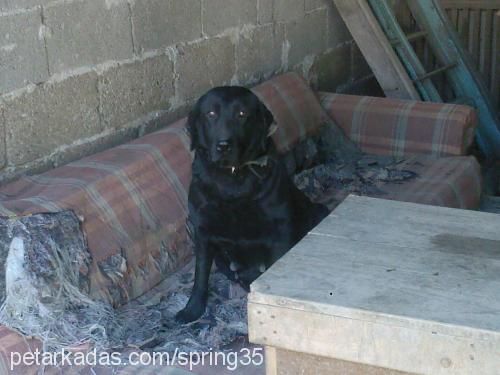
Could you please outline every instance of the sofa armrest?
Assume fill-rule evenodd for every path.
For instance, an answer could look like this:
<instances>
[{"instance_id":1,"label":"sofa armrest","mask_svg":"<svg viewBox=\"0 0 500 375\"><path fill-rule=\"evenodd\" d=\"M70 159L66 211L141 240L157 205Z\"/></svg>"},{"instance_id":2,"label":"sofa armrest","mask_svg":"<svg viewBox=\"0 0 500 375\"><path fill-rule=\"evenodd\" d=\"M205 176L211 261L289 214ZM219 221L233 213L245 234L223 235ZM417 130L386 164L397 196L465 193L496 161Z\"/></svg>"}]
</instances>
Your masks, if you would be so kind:
<instances>
[{"instance_id":1,"label":"sofa armrest","mask_svg":"<svg viewBox=\"0 0 500 375\"><path fill-rule=\"evenodd\" d=\"M81 225L92 261L86 276L90 284L89 295L94 299L106 301L115 307L122 305L143 294L185 264L190 258L192 252L186 230L187 200L191 174L192 157L184 118L162 129L132 141L34 176L27 176L0 188L0 217L21 217L41 213L71 210L84 219Z\"/></svg>"},{"instance_id":2,"label":"sofa armrest","mask_svg":"<svg viewBox=\"0 0 500 375\"><path fill-rule=\"evenodd\" d=\"M322 106L333 120L340 126L348 137L359 145L364 152L375 154L399 156L417 154L424 154L436 156L444 156L465 155L473 141L475 129L477 125L477 118L475 110L469 106L374 97L337 94L319 92L318 96Z\"/></svg>"}]
</instances>

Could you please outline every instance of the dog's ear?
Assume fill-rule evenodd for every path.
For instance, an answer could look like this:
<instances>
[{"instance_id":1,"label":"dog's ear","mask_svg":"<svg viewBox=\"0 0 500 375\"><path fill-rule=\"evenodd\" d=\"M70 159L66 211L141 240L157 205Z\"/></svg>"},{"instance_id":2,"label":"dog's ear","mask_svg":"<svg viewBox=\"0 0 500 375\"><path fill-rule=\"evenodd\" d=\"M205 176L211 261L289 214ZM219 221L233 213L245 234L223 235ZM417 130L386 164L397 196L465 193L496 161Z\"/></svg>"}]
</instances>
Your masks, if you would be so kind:
<instances>
[{"instance_id":1,"label":"dog's ear","mask_svg":"<svg viewBox=\"0 0 500 375\"><path fill-rule=\"evenodd\" d=\"M259 100L259 120L263 123L266 134L261 138L260 142L262 149L266 149L270 135L276 130L274 121L274 117L272 114L263 102Z\"/></svg>"},{"instance_id":2,"label":"dog's ear","mask_svg":"<svg viewBox=\"0 0 500 375\"><path fill-rule=\"evenodd\" d=\"M197 130L199 117L200 113L199 104L198 101L194 106L192 110L190 112L188 116L186 127L190 136L191 144L191 149L192 151L197 149L199 145L198 128Z\"/></svg>"}]
</instances>

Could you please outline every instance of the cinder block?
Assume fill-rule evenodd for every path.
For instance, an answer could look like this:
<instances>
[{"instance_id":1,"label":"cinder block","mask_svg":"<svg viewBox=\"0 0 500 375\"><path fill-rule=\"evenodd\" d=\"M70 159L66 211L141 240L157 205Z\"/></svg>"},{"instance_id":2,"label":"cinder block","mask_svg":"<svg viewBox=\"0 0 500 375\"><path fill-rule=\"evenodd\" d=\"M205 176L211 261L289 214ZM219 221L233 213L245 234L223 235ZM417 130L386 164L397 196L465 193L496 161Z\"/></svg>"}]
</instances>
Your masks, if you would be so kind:
<instances>
[{"instance_id":1,"label":"cinder block","mask_svg":"<svg viewBox=\"0 0 500 375\"><path fill-rule=\"evenodd\" d=\"M118 0L109 1L97 0L88 0L72 2L60 2L47 6L44 10L45 23L49 30L47 41L47 46L49 57L49 67L51 73L58 73L68 69L84 66L91 66L107 60L117 60L129 58L133 55L133 51L131 31L131 23L127 2Z\"/></svg>"},{"instance_id":2,"label":"cinder block","mask_svg":"<svg viewBox=\"0 0 500 375\"><path fill-rule=\"evenodd\" d=\"M267 24L273 22L273 0L257 0L257 7L258 11L257 16L257 20L258 24Z\"/></svg>"},{"instance_id":3,"label":"cinder block","mask_svg":"<svg viewBox=\"0 0 500 375\"><path fill-rule=\"evenodd\" d=\"M165 54L141 61L120 65L105 72L99 77L99 92L103 125L107 128L119 128L155 110L166 110L169 106L169 100L174 94L174 88L173 83L174 77L173 64Z\"/></svg>"},{"instance_id":4,"label":"cinder block","mask_svg":"<svg viewBox=\"0 0 500 375\"><path fill-rule=\"evenodd\" d=\"M0 103L0 171L6 164L6 158L5 139L5 121L3 113L3 106L1 100Z\"/></svg>"},{"instance_id":5,"label":"cinder block","mask_svg":"<svg viewBox=\"0 0 500 375\"><path fill-rule=\"evenodd\" d=\"M335 47L342 43L353 39L348 29L333 2L334 1L329 1L327 6L328 18L328 47Z\"/></svg>"},{"instance_id":6,"label":"cinder block","mask_svg":"<svg viewBox=\"0 0 500 375\"><path fill-rule=\"evenodd\" d=\"M3 12L15 10L22 9L32 8L38 5L43 5L55 0L0 0L0 11L4 11Z\"/></svg>"},{"instance_id":7,"label":"cinder block","mask_svg":"<svg viewBox=\"0 0 500 375\"><path fill-rule=\"evenodd\" d=\"M131 5L135 47L137 53L149 50L158 49L183 41L189 41L201 37L201 4L200 0L137 0Z\"/></svg>"},{"instance_id":8,"label":"cinder block","mask_svg":"<svg viewBox=\"0 0 500 375\"><path fill-rule=\"evenodd\" d=\"M235 48L229 37L207 39L190 45L179 47L179 55L177 64L179 77L178 86L178 94L182 100L196 98L205 91L215 86L230 83L231 79L235 72Z\"/></svg>"},{"instance_id":9,"label":"cinder block","mask_svg":"<svg viewBox=\"0 0 500 375\"><path fill-rule=\"evenodd\" d=\"M303 17L305 12L304 4L304 0L274 0L273 7L273 17L274 21L279 22L289 22Z\"/></svg>"},{"instance_id":10,"label":"cinder block","mask_svg":"<svg viewBox=\"0 0 500 375\"><path fill-rule=\"evenodd\" d=\"M237 62L238 76L241 81L246 83L259 81L277 71L282 67L282 51L284 40L284 24L269 24L257 28L247 34L241 36L237 49Z\"/></svg>"},{"instance_id":11,"label":"cinder block","mask_svg":"<svg viewBox=\"0 0 500 375\"><path fill-rule=\"evenodd\" d=\"M97 78L96 73L87 73L79 76L72 77L60 82L40 85L33 90L5 101L4 112L8 163L12 165L20 165L48 155L60 146L69 144L76 140L94 135L102 131L98 111Z\"/></svg>"},{"instance_id":12,"label":"cinder block","mask_svg":"<svg viewBox=\"0 0 500 375\"><path fill-rule=\"evenodd\" d=\"M333 1L331 0L305 0L305 11L308 12L309 12L316 9L328 6L331 4L333 4Z\"/></svg>"},{"instance_id":13,"label":"cinder block","mask_svg":"<svg viewBox=\"0 0 500 375\"><path fill-rule=\"evenodd\" d=\"M257 19L257 7L256 0L203 0L203 15L202 19L203 25L203 32L208 35L215 35L230 27L236 27L250 23L255 24Z\"/></svg>"},{"instance_id":14,"label":"cinder block","mask_svg":"<svg viewBox=\"0 0 500 375\"><path fill-rule=\"evenodd\" d=\"M39 8L34 10L21 13L2 16L0 18L0 94L5 93L24 86L31 82L36 83L40 82L48 78L48 70L43 37L40 36L41 20L41 16Z\"/></svg>"},{"instance_id":15,"label":"cinder block","mask_svg":"<svg viewBox=\"0 0 500 375\"><path fill-rule=\"evenodd\" d=\"M346 45L329 52L319 55L310 69L309 75L314 78L312 83L315 89L322 91L336 92L338 86L348 84L351 80L351 64L350 57L351 53L350 49L350 45Z\"/></svg>"},{"instance_id":16,"label":"cinder block","mask_svg":"<svg viewBox=\"0 0 500 375\"><path fill-rule=\"evenodd\" d=\"M289 66L292 67L297 64L301 63L306 56L318 54L322 52L326 49L327 37L326 38L327 24L327 13L326 9L322 9L308 14L302 19L287 24L287 38L290 43L290 49L288 59Z\"/></svg>"}]
</instances>

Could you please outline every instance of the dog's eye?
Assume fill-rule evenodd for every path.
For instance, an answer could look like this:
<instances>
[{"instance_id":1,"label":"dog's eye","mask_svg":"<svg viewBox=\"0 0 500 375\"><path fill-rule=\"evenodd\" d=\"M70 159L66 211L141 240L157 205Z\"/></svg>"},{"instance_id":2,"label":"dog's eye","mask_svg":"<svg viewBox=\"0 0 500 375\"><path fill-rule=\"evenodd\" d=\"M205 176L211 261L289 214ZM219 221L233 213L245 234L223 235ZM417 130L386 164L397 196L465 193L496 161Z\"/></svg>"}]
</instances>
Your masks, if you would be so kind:
<instances>
[{"instance_id":1,"label":"dog's eye","mask_svg":"<svg viewBox=\"0 0 500 375\"><path fill-rule=\"evenodd\" d=\"M247 117L247 113L246 112L241 110L241 111L238 112L238 116L241 118L243 118Z\"/></svg>"},{"instance_id":2,"label":"dog's eye","mask_svg":"<svg viewBox=\"0 0 500 375\"><path fill-rule=\"evenodd\" d=\"M210 111L206 113L207 117L213 118L217 116L215 115L217 115L215 111Z\"/></svg>"}]
</instances>

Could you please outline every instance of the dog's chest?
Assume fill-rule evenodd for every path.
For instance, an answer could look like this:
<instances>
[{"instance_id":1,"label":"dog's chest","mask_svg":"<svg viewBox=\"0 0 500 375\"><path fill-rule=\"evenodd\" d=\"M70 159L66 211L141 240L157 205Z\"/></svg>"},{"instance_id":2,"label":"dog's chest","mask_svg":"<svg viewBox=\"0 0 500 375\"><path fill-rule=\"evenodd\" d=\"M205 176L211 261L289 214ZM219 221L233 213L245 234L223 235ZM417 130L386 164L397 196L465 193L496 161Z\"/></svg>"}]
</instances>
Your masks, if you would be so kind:
<instances>
[{"instance_id":1,"label":"dog's chest","mask_svg":"<svg viewBox=\"0 0 500 375\"><path fill-rule=\"evenodd\" d=\"M259 238L265 238L272 235L273 231L284 224L284 219L280 219L264 208L252 202L235 205L233 204L209 204L202 209L201 216L202 222L200 223L203 228L214 237L219 237L240 242L245 239L250 239L255 240Z\"/></svg>"},{"instance_id":2,"label":"dog's chest","mask_svg":"<svg viewBox=\"0 0 500 375\"><path fill-rule=\"evenodd\" d=\"M254 170L262 175L257 175L247 168L234 174L205 174L206 170L202 170L192 181L189 199L191 220L196 228L211 238L240 244L272 241L277 242L287 242L291 228L292 211L287 188L287 180L282 176L284 173L278 164L272 164L273 168L258 168Z\"/></svg>"}]
</instances>

